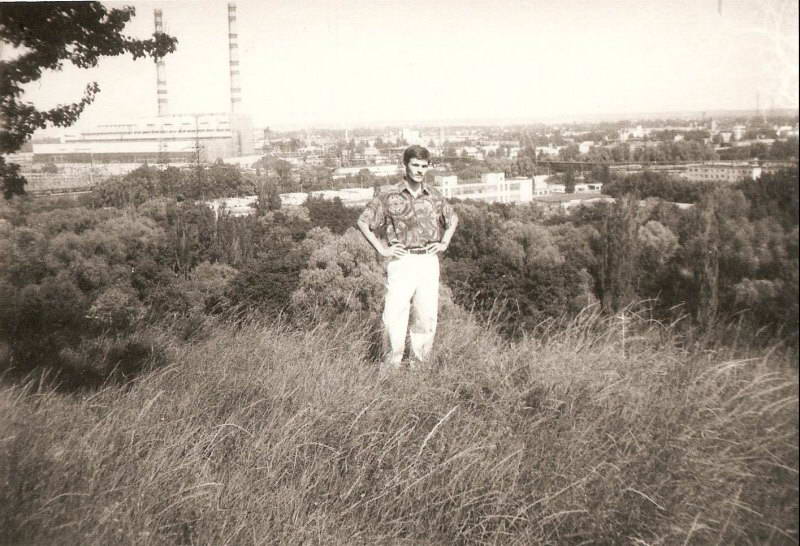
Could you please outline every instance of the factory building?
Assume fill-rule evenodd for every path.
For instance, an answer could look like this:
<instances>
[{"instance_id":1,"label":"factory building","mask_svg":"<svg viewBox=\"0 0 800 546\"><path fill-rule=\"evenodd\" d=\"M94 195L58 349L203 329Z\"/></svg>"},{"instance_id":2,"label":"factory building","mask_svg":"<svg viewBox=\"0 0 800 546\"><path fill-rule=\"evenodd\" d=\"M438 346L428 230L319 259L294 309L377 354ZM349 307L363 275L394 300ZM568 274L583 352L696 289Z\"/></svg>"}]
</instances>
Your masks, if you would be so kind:
<instances>
[{"instance_id":1,"label":"factory building","mask_svg":"<svg viewBox=\"0 0 800 546\"><path fill-rule=\"evenodd\" d=\"M78 134L66 135L57 143L33 143L33 161L39 163L45 162L68 163L176 163L207 162L254 153L254 139L252 122L249 116L240 112L241 90L239 79L238 34L236 28L237 13L235 2L227 5L229 61L228 72L230 84L230 111L218 113L170 114L165 59L156 60L156 84L157 116L120 123L103 124ZM163 15L161 9L154 9L155 33L164 32Z\"/></svg>"},{"instance_id":2,"label":"factory building","mask_svg":"<svg viewBox=\"0 0 800 546\"><path fill-rule=\"evenodd\" d=\"M189 163L197 161L207 161L252 153L253 134L252 125L247 117L224 113L166 115L142 119L127 123L101 125L79 134L65 136L60 143L34 143L34 162L77 163L143 163Z\"/></svg>"},{"instance_id":3,"label":"factory building","mask_svg":"<svg viewBox=\"0 0 800 546\"><path fill-rule=\"evenodd\" d=\"M682 175L687 180L691 182L722 182L735 183L744 180L756 180L762 175L762 169L757 161L743 162L723 162L719 161L693 165L688 166Z\"/></svg>"}]
</instances>

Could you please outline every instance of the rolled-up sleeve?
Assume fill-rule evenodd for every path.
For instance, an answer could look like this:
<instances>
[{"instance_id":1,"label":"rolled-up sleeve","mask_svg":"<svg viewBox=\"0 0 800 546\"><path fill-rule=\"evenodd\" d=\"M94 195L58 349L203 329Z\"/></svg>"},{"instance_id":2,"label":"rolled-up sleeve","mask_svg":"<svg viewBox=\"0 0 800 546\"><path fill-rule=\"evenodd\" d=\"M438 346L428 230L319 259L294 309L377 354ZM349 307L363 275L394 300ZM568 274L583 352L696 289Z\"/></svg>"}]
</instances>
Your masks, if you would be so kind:
<instances>
[{"instance_id":1,"label":"rolled-up sleeve","mask_svg":"<svg viewBox=\"0 0 800 546\"><path fill-rule=\"evenodd\" d=\"M369 227L373 231L383 226L385 219L383 204L380 198L375 197L364 209L359 217L358 221L366 223Z\"/></svg>"}]
</instances>

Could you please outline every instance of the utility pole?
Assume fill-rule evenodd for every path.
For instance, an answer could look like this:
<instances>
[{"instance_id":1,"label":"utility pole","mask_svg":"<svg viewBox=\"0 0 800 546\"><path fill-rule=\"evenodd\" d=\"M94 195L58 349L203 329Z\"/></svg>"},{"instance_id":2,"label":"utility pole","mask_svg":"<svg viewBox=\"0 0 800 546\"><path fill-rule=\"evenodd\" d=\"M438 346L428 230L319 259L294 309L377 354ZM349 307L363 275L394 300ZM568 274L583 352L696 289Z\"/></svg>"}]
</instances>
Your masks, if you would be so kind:
<instances>
[{"instance_id":1,"label":"utility pole","mask_svg":"<svg viewBox=\"0 0 800 546\"><path fill-rule=\"evenodd\" d=\"M195 125L195 143L194 147L195 161L195 171L198 184L201 183L203 173L201 163L201 147L199 135L199 125L198 120L199 114L193 114ZM203 199L205 200L205 193L203 190Z\"/></svg>"},{"instance_id":2,"label":"utility pole","mask_svg":"<svg viewBox=\"0 0 800 546\"><path fill-rule=\"evenodd\" d=\"M195 129L195 143L194 147L195 157L195 167L199 172L200 166L200 152L199 133L198 114L193 114Z\"/></svg>"}]
</instances>

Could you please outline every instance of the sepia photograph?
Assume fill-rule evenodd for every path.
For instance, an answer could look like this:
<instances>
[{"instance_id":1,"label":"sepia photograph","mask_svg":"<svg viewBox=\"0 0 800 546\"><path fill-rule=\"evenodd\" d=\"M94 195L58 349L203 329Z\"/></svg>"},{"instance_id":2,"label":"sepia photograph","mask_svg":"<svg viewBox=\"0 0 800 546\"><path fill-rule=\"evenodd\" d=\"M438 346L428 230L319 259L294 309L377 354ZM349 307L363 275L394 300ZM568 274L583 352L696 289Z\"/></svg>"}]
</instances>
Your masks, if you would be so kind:
<instances>
[{"instance_id":1,"label":"sepia photograph","mask_svg":"<svg viewBox=\"0 0 800 546\"><path fill-rule=\"evenodd\" d=\"M0 545L635 545L797 545L800 541L800 336L800 176L800 3L796 0L135 0L0 2Z\"/></svg>"}]
</instances>

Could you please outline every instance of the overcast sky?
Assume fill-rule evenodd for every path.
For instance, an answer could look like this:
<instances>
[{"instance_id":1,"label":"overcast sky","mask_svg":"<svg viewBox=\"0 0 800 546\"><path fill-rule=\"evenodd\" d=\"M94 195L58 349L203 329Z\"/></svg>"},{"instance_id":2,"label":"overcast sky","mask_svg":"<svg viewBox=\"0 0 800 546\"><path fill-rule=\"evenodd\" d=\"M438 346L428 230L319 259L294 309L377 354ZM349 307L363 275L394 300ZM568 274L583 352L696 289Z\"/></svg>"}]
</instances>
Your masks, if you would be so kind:
<instances>
[{"instance_id":1,"label":"overcast sky","mask_svg":"<svg viewBox=\"0 0 800 546\"><path fill-rule=\"evenodd\" d=\"M758 95L761 107L798 107L798 0L428 0L241 0L237 1L243 110L251 114L257 126L352 126L386 122L433 123L450 120L547 120L588 115L755 108ZM153 32L153 8L162 7L166 30L179 39L178 50L165 60L171 113L227 111L229 97L226 1L197 1L127 2L137 7L137 15L127 28L132 36L145 37ZM97 80L102 91L84 114L81 126L157 114L155 63L123 57L103 60L95 70L67 68L61 73L45 75L25 96L41 107L77 99L88 81Z\"/></svg>"}]
</instances>

